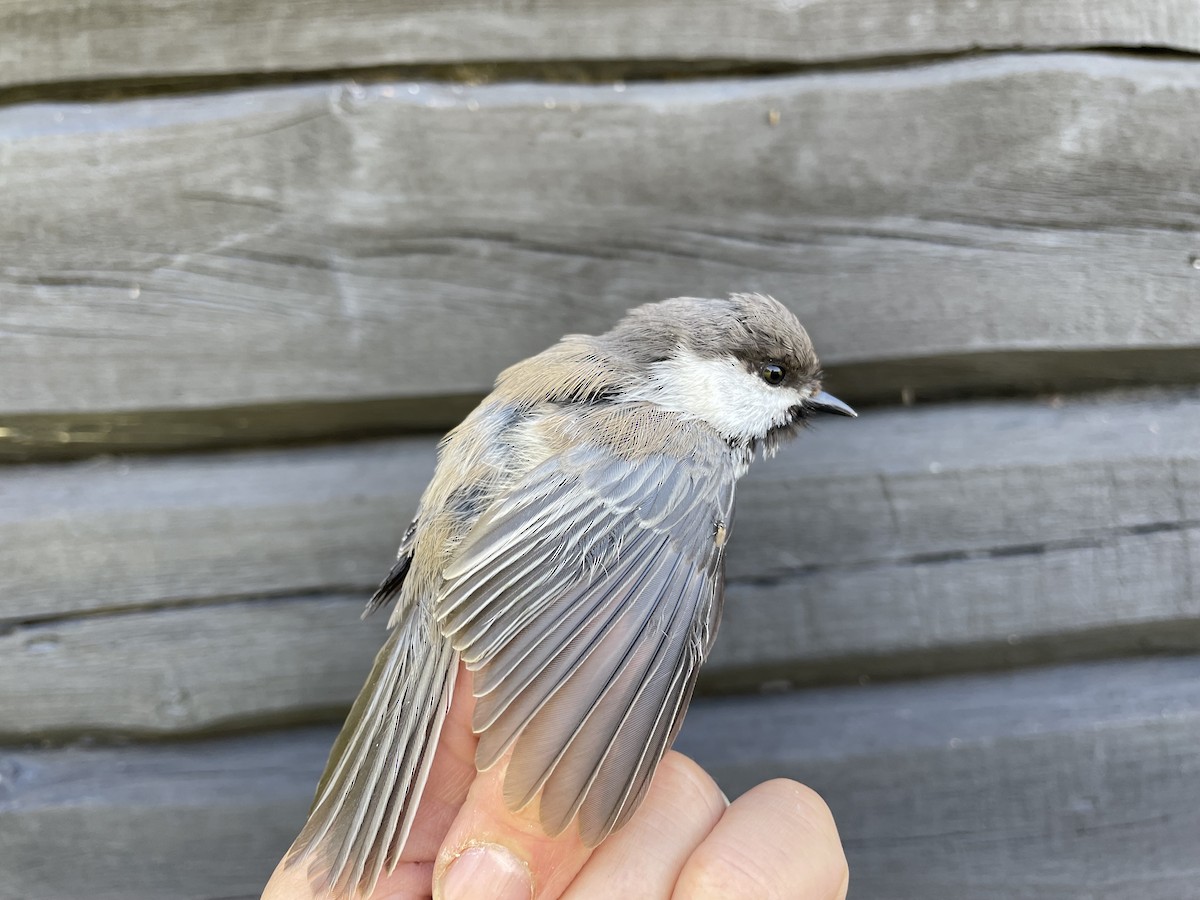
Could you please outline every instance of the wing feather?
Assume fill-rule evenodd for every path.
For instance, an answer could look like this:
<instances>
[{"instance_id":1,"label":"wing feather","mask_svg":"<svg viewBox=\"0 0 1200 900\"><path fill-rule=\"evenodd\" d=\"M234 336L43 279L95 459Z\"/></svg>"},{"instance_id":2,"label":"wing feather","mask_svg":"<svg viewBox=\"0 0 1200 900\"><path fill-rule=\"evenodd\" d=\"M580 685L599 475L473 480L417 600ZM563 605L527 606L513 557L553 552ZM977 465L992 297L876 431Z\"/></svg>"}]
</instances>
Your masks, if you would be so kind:
<instances>
[{"instance_id":1,"label":"wing feather","mask_svg":"<svg viewBox=\"0 0 1200 900\"><path fill-rule=\"evenodd\" d=\"M477 696L473 725L481 734L477 760L484 769L497 759L516 739L523 728L586 659L604 635L615 627L622 613L628 613L631 606L620 601L636 590L666 543L661 541L643 546L602 583L601 589L568 596L561 616L546 615L535 620L524 635L529 646L514 641L512 655L522 657L514 663L499 659L499 667L512 670L511 674L493 679L489 664L478 670L485 687L494 680L498 682L494 690ZM542 624L546 619L551 619L549 628Z\"/></svg>"},{"instance_id":2,"label":"wing feather","mask_svg":"<svg viewBox=\"0 0 1200 900\"><path fill-rule=\"evenodd\" d=\"M590 642L578 665L550 691L530 690L523 692L544 695L546 699L533 725L522 730L505 782L505 796L511 806L518 808L527 804L553 774L558 775L558 766L574 740L600 705L607 706L610 713L620 712L603 701L610 686L623 674L636 679L638 669L644 675L649 666L649 659L637 660L639 655L653 657L663 626L661 613L647 599L647 594L659 599L668 589L678 565L678 555L662 560L667 570L651 572L631 591L615 595L613 616ZM551 828L543 808L543 824ZM647 652L637 654L639 647Z\"/></svg>"},{"instance_id":3,"label":"wing feather","mask_svg":"<svg viewBox=\"0 0 1200 900\"><path fill-rule=\"evenodd\" d=\"M540 796L540 820L550 834L559 833L577 817L585 843L595 844L632 815L679 727L720 611L724 538L729 525L736 470L719 449L683 462L659 453L637 460L621 459L592 445L580 445L542 465L482 516L444 573L445 585L435 608L442 630L474 674L475 711L473 725L480 734L476 764L487 769L512 749L504 787L506 804L517 810Z\"/></svg>"},{"instance_id":4,"label":"wing feather","mask_svg":"<svg viewBox=\"0 0 1200 900\"><path fill-rule=\"evenodd\" d=\"M617 546L633 530L634 526L609 517L585 521L582 527L567 531L549 546L533 545L527 548L514 549L514 555L537 558L538 565L524 565L506 580L503 576L487 582L469 596L469 606L462 606L462 614L448 618L443 625L444 632L455 636L455 646L469 663L492 657L521 628L580 580L580 571L596 562L587 559L589 551L595 554L597 546Z\"/></svg>"},{"instance_id":5,"label":"wing feather","mask_svg":"<svg viewBox=\"0 0 1200 900\"><path fill-rule=\"evenodd\" d=\"M679 588L674 609L659 611L645 626L644 632L630 645L623 665L610 667L599 676L606 678L593 698L584 697L588 711L560 753L552 775L545 781L540 810L542 821L553 834L561 831L576 814L587 796L599 798L600 794L592 793L606 758L620 742L621 730L628 727L641 695L653 686L653 673L673 658L678 628L687 628L689 624L678 620L687 613L688 602L684 598L685 585L671 585ZM557 711L547 707L548 720L553 721ZM580 687L586 690L588 684L585 680Z\"/></svg>"},{"instance_id":6,"label":"wing feather","mask_svg":"<svg viewBox=\"0 0 1200 900\"><path fill-rule=\"evenodd\" d=\"M403 536L399 545L396 560L387 576L369 600L362 614L364 619L372 613L394 601L399 596L409 570L416 542L419 520L414 519Z\"/></svg>"},{"instance_id":7,"label":"wing feather","mask_svg":"<svg viewBox=\"0 0 1200 900\"><path fill-rule=\"evenodd\" d=\"M690 698L701 660L687 655L686 648L690 636L685 623L678 623L671 642L672 653L663 656L631 707L608 753L596 772L586 803L580 809L580 831L585 844L594 845L628 820L642 800L658 763L669 748Z\"/></svg>"},{"instance_id":8,"label":"wing feather","mask_svg":"<svg viewBox=\"0 0 1200 900\"><path fill-rule=\"evenodd\" d=\"M427 633L427 623L418 610L409 609L380 651L372 671L333 748L309 818L288 857L290 863L307 860L315 889L342 894L369 893L382 871L392 869L411 829L452 693L457 667L452 648L441 635Z\"/></svg>"}]
</instances>

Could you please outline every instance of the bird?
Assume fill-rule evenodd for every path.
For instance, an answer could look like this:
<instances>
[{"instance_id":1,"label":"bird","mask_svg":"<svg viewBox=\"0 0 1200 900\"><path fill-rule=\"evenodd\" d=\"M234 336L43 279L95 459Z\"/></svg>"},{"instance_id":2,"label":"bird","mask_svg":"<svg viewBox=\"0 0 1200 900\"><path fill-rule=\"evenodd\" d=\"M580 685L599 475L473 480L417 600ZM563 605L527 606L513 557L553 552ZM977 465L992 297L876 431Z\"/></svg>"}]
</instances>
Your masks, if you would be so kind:
<instances>
[{"instance_id":1,"label":"bird","mask_svg":"<svg viewBox=\"0 0 1200 900\"><path fill-rule=\"evenodd\" d=\"M680 727L721 618L727 541L732 527L735 486L758 453L769 456L820 413L856 417L850 406L823 390L820 363L805 329L786 305L762 293L736 293L720 299L680 297L634 307L606 334L566 336L546 350L502 371L491 393L439 445L436 471L401 542L395 563L362 615L393 604L387 637L332 749L307 821L285 860L306 865L315 889L330 897L368 896L381 876L394 870L409 835L461 666L472 673L477 770L485 771L511 753L502 788L507 808L518 811L537 800L540 825L551 836L575 825L585 846L595 846L632 817Z\"/></svg>"}]
</instances>

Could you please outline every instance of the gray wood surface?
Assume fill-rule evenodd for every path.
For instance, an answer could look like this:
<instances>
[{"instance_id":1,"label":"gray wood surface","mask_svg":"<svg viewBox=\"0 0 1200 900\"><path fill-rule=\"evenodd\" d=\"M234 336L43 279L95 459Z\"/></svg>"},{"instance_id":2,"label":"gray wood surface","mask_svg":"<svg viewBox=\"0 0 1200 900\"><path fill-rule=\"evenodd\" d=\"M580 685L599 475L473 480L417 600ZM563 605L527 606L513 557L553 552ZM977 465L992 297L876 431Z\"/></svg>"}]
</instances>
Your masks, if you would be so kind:
<instances>
[{"instance_id":1,"label":"gray wood surface","mask_svg":"<svg viewBox=\"0 0 1200 900\"><path fill-rule=\"evenodd\" d=\"M604 329L629 305L666 296L761 288L788 300L809 324L838 389L853 399L928 392L1200 378L1200 269L1195 267L1200 119L1179 114L1200 104L1200 68L1178 60L1064 54L986 58L897 70L760 79L613 86L330 84L96 105L27 105L0 110L7 209L0 223L0 331L6 335L0 362L0 442L20 444L30 416L253 408L265 405L478 395L504 365L537 351L568 331ZM104 423L81 435L64 426L49 439L104 449Z\"/></svg>"},{"instance_id":2,"label":"gray wood surface","mask_svg":"<svg viewBox=\"0 0 1200 900\"><path fill-rule=\"evenodd\" d=\"M390 567L400 539L433 472L435 440L417 439L328 447L190 456L90 460L81 463L7 467L0 476L0 621L42 620L80 612L132 609L226 598L364 591L378 583Z\"/></svg>"},{"instance_id":3,"label":"gray wood surface","mask_svg":"<svg viewBox=\"0 0 1200 900\"><path fill-rule=\"evenodd\" d=\"M361 622L362 596L277 599L88 618L13 628L0 636L0 739L15 740L96 732L148 736L340 719L363 682L386 633L384 617Z\"/></svg>"},{"instance_id":4,"label":"gray wood surface","mask_svg":"<svg viewBox=\"0 0 1200 900\"><path fill-rule=\"evenodd\" d=\"M720 636L703 680L706 691L778 681L811 683L1138 652L1146 648L1200 648L1200 597L1195 590L1200 502L1200 400L1188 395L1141 394L1067 403L1060 408L1028 401L899 408L825 423L753 470L743 483L729 561L729 597ZM381 622L358 623L359 604L384 573L433 465L433 441L413 439L342 447L11 468L0 483L0 620L11 624L0 640L0 735L93 731L189 733L263 719L328 719L352 699L380 637Z\"/></svg>"},{"instance_id":5,"label":"gray wood surface","mask_svg":"<svg viewBox=\"0 0 1200 900\"><path fill-rule=\"evenodd\" d=\"M1200 439L1200 396L1143 391L1059 402L1001 401L872 409L856 420L823 420L770 460L757 462L741 485L728 570L732 581L776 579L844 568L1001 557L1021 551L1071 549L1125 534L1172 533L1200 521L1196 492ZM81 612L147 607L222 598L345 592L372 588L385 572L434 467L435 439L417 438L332 446L191 456L110 459L6 468L0 491L0 621L40 620Z\"/></svg>"},{"instance_id":6,"label":"gray wood surface","mask_svg":"<svg viewBox=\"0 0 1200 900\"><path fill-rule=\"evenodd\" d=\"M1200 14L1192 0L1146 0L1136 4L1114 0L987 0L972 4L939 3L934 0L862 0L778 3L765 0L679 4L634 2L602 3L592 0L510 7L482 2L359 2L348 15L344 6L325 0L290 3L280 1L151 3L144 0L94 0L83 6L60 0L31 4L7 0L0 7L4 54L0 55L0 85L172 75L304 70L410 63L510 60L747 60L800 63L959 52L978 49L1113 46L1200 50Z\"/></svg>"},{"instance_id":7,"label":"gray wood surface","mask_svg":"<svg viewBox=\"0 0 1200 900\"><path fill-rule=\"evenodd\" d=\"M851 897L861 900L1015 900L1125 898L1175 900L1194 895L1200 872L1200 657L1096 664L996 675L699 703L691 711L678 746L706 764L732 797L771 774L802 779L823 794L835 813L851 865Z\"/></svg>"},{"instance_id":8,"label":"gray wood surface","mask_svg":"<svg viewBox=\"0 0 1200 900\"><path fill-rule=\"evenodd\" d=\"M16 900L251 900L257 896L302 822L333 735L325 729L181 744L39 751L6 749L0 752L0 899Z\"/></svg>"},{"instance_id":9,"label":"gray wood surface","mask_svg":"<svg viewBox=\"0 0 1200 900\"><path fill-rule=\"evenodd\" d=\"M1181 900L1200 878L1200 658L1117 662L903 684L821 690L732 701L704 699L694 703L678 745L712 771L731 797L769 777L792 776L819 789L835 811L851 864L855 900L1017 900L1043 898ZM307 729L216 741L109 748L0 751L0 898L7 900L168 900L254 896L300 823L334 731Z\"/></svg>"}]
</instances>

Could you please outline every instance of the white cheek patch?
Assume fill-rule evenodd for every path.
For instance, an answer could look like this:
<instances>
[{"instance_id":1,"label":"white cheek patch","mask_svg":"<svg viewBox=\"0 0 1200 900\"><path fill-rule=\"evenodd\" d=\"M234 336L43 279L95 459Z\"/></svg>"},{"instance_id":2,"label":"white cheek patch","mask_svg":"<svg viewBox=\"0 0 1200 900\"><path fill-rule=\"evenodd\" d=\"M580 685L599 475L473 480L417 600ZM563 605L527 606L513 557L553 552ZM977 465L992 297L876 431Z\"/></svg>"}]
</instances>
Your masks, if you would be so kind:
<instances>
[{"instance_id":1,"label":"white cheek patch","mask_svg":"<svg viewBox=\"0 0 1200 900\"><path fill-rule=\"evenodd\" d=\"M652 365L650 378L644 387L627 395L629 399L651 402L687 417L706 421L728 438L745 439L764 436L773 428L787 423L789 409L807 397L807 393L784 387L772 386L747 370L743 363L732 357L702 358L682 348L675 357Z\"/></svg>"}]
</instances>

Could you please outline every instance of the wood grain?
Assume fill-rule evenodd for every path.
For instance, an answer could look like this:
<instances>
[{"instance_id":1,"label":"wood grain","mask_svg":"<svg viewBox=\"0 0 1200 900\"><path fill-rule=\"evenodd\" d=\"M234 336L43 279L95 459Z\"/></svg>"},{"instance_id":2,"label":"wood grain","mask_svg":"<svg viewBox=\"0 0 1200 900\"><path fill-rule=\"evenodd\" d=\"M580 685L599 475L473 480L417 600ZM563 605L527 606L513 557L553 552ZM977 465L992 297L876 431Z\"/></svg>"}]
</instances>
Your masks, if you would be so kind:
<instances>
[{"instance_id":1,"label":"wood grain","mask_svg":"<svg viewBox=\"0 0 1200 900\"><path fill-rule=\"evenodd\" d=\"M1027 2L1023 0L989 0L969 6L921 0L779 3L757 0L722 3L706 0L684 6L667 3L601 3L591 0L510 8L482 2L359 2L351 10L326 0L298 4L267 0L157 4L139 0L92 0L83 6L59 0L31 5L9 0L0 6L0 33L5 34L5 54L0 57L0 84L329 69L349 67L470 61L665 60L716 60L806 63L962 52L981 48L1122 47L1200 50L1200 14L1189 0Z\"/></svg>"},{"instance_id":2,"label":"wood grain","mask_svg":"<svg viewBox=\"0 0 1200 900\"><path fill-rule=\"evenodd\" d=\"M1008 674L725 700L701 699L694 704L677 745L708 768L732 797L770 776L796 777L819 789L834 810L850 861L856 898L924 897L928 900L1129 897L1169 900L1187 896L1200 877L1195 841L1200 829L1200 659L1187 657L1073 666ZM301 822L334 732L329 729L303 729L183 744L0 752L0 898L7 900L175 900L254 897Z\"/></svg>"},{"instance_id":3,"label":"wood grain","mask_svg":"<svg viewBox=\"0 0 1200 900\"><path fill-rule=\"evenodd\" d=\"M0 160L6 169L6 215L0 223L0 415L17 417L0 439L19 444L24 416L110 415L380 399L477 396L501 368L571 331L604 329L629 305L666 296L758 288L784 297L808 324L831 371L859 396L899 398L902 391L1023 390L1142 380L1147 354L1173 354L1153 378L1200 379L1197 247L1200 121L1179 113L1200 103L1200 69L1179 61L1065 54L989 58L879 72L627 86L332 84L91 106L33 105L0 110ZM100 426L79 438L90 453L105 449Z\"/></svg>"},{"instance_id":4,"label":"wood grain","mask_svg":"<svg viewBox=\"0 0 1200 900\"><path fill-rule=\"evenodd\" d=\"M996 675L695 704L677 746L705 764L732 797L768 776L796 777L817 789L831 805L846 846L855 897L1002 900L1045 898L1141 897L1169 900L1189 895L1200 876L1200 857L1194 852L1200 824L1200 658L1186 658L1087 665Z\"/></svg>"},{"instance_id":5,"label":"wood grain","mask_svg":"<svg viewBox=\"0 0 1200 900\"><path fill-rule=\"evenodd\" d=\"M10 740L90 734L157 735L222 730L341 718L362 684L386 633L384 617L360 622L361 596L278 599L90 618L11 629L0 640L0 738Z\"/></svg>"},{"instance_id":6,"label":"wood grain","mask_svg":"<svg viewBox=\"0 0 1200 900\"><path fill-rule=\"evenodd\" d=\"M818 683L1200 647L1200 601L1193 578L1200 565L1200 398L1151 394L1068 403L1059 408L1027 402L897 408L815 428L771 462L759 463L743 483L729 560L730 587L720 636L703 678L704 690L724 690L769 682ZM354 695L381 637L380 622L358 623L359 605L386 570L433 464L433 442L417 440L295 450L25 467L8 470L0 491L0 618L10 624L0 643L0 735L85 732L184 733L229 728L249 721L334 719Z\"/></svg>"},{"instance_id":7,"label":"wood grain","mask_svg":"<svg viewBox=\"0 0 1200 900\"><path fill-rule=\"evenodd\" d=\"M733 690L763 684L810 684L977 670L1005 666L1125 655L1159 649L1200 649L1200 603L1193 586L1200 526L1147 534L1121 534L1081 542L1081 547L1017 549L947 561L923 561L833 570L784 579L765 585L731 584L721 634L701 677L705 690Z\"/></svg>"},{"instance_id":8,"label":"wood grain","mask_svg":"<svg viewBox=\"0 0 1200 900\"><path fill-rule=\"evenodd\" d=\"M332 737L328 730L302 731L181 744L81 749L0 751L0 872L0 899L9 900L250 900L259 896L265 882L302 823Z\"/></svg>"},{"instance_id":9,"label":"wood grain","mask_svg":"<svg viewBox=\"0 0 1200 900\"><path fill-rule=\"evenodd\" d=\"M0 621L34 621L82 612L133 609L225 598L367 591L384 576L434 467L434 441L424 439L262 452L122 460L110 459L63 465L6 468L0 484Z\"/></svg>"},{"instance_id":10,"label":"wood grain","mask_svg":"<svg viewBox=\"0 0 1200 900\"><path fill-rule=\"evenodd\" d=\"M1169 533L1200 521L1195 496L1200 440L1200 399L1190 394L1141 393L1072 400L1056 406L1028 401L935 405L872 411L857 420L821 422L771 460L756 464L739 488L739 514L729 558L730 579L766 581L836 569L1076 548L1137 531ZM127 609L217 598L347 592L372 588L386 570L434 467L434 440L410 439L308 448L165 458L117 459L8 468L0 482L0 621L31 621L89 611Z\"/></svg>"}]
</instances>

